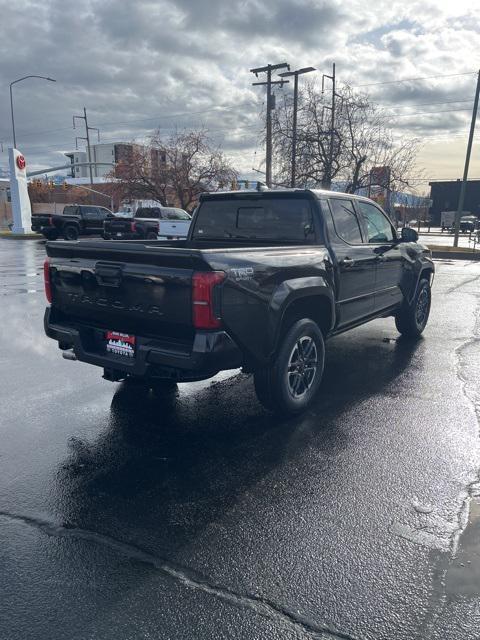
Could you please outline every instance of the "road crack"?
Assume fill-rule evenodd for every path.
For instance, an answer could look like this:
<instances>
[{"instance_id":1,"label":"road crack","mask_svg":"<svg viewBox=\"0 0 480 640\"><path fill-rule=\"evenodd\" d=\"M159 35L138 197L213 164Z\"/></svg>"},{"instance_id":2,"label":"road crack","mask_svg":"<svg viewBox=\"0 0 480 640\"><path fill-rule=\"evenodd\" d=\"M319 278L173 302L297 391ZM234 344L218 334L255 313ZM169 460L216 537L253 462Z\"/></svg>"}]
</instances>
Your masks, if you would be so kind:
<instances>
[{"instance_id":1,"label":"road crack","mask_svg":"<svg viewBox=\"0 0 480 640\"><path fill-rule=\"evenodd\" d=\"M445 294L453 293L457 291L458 289L463 287L473 282L478 282L479 278L477 274L475 277L469 278L458 284L446 290Z\"/></svg>"},{"instance_id":2,"label":"road crack","mask_svg":"<svg viewBox=\"0 0 480 640\"><path fill-rule=\"evenodd\" d=\"M450 535L450 543L447 549L442 551L448 552L448 557L440 561L436 580L439 591L438 603L440 607L437 611L430 614L425 621L425 637L430 637L441 615L447 601L446 584L446 579L449 568L457 554L461 537L467 526L469 518L470 503L474 493L478 488L480 480L480 470L478 466L473 475L458 494L460 504L457 514L456 523ZM478 391L479 387L469 375L469 370L471 366L467 353L472 348L480 348L480 298L477 294L478 302L474 312L474 321L472 337L461 343L455 350L455 375L460 382L463 396L471 407L477 423L477 439L480 438L480 395ZM446 292L454 292L460 287L479 279L476 277L468 280Z\"/></svg>"},{"instance_id":3,"label":"road crack","mask_svg":"<svg viewBox=\"0 0 480 640\"><path fill-rule=\"evenodd\" d=\"M248 593L240 593L228 587L214 583L205 576L146 551L132 543L127 543L113 537L67 523L60 524L43 518L0 510L0 517L36 528L51 537L78 539L104 546L129 559L152 566L157 570L189 588L201 591L240 608L248 608L260 616L274 621L277 625L313 640L361 640L360 636L353 636L326 624L318 624L274 601L267 597Z\"/></svg>"}]
</instances>

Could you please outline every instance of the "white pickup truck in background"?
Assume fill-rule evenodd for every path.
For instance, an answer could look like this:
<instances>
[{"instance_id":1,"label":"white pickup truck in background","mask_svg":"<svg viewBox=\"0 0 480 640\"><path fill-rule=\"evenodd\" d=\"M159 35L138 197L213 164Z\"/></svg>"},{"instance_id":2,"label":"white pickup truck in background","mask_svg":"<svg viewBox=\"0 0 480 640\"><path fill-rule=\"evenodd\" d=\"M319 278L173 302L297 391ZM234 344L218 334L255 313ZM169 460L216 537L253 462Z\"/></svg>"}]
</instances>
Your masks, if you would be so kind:
<instances>
[{"instance_id":1,"label":"white pickup truck in background","mask_svg":"<svg viewBox=\"0 0 480 640\"><path fill-rule=\"evenodd\" d=\"M159 224L158 239L169 238L186 238L191 222L191 216L185 211L181 209L168 207L161 207L161 215L159 218Z\"/></svg>"},{"instance_id":2,"label":"white pickup truck in background","mask_svg":"<svg viewBox=\"0 0 480 640\"><path fill-rule=\"evenodd\" d=\"M472 215L471 212L463 211L460 218L460 232L466 232L473 231L478 228L478 221L477 216ZM441 228L442 232L445 230L453 230L455 226L456 211L441 211Z\"/></svg>"}]
</instances>

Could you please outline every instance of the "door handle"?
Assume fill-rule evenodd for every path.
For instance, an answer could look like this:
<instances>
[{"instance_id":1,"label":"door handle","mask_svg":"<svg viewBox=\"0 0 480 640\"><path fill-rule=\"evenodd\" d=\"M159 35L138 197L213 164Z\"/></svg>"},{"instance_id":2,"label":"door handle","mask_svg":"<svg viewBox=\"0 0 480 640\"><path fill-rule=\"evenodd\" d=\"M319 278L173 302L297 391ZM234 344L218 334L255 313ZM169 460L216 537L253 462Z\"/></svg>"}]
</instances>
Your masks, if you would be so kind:
<instances>
[{"instance_id":1,"label":"door handle","mask_svg":"<svg viewBox=\"0 0 480 640\"><path fill-rule=\"evenodd\" d=\"M348 257L346 257L340 261L340 265L349 268L347 267L351 267L355 264L355 260Z\"/></svg>"}]
</instances>

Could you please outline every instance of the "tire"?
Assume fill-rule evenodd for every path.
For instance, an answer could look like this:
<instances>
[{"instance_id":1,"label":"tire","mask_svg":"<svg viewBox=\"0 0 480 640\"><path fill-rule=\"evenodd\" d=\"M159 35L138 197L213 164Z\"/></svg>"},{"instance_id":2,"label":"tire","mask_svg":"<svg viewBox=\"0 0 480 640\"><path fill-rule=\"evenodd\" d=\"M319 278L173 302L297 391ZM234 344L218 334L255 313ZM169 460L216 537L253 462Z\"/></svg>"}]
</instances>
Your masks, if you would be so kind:
<instances>
[{"instance_id":1,"label":"tire","mask_svg":"<svg viewBox=\"0 0 480 640\"><path fill-rule=\"evenodd\" d=\"M419 283L414 301L410 305L405 301L401 308L395 316L395 322L397 330L403 335L407 337L415 338L419 337L425 328L428 321L431 304L431 291L429 279L422 278Z\"/></svg>"},{"instance_id":2,"label":"tire","mask_svg":"<svg viewBox=\"0 0 480 640\"><path fill-rule=\"evenodd\" d=\"M273 362L268 368L256 371L254 375L254 383L257 396L265 408L280 414L297 414L307 409L313 401L321 383L324 366L325 350L323 336L317 324L312 320L305 318L294 323L285 334L279 346Z\"/></svg>"},{"instance_id":3,"label":"tire","mask_svg":"<svg viewBox=\"0 0 480 640\"><path fill-rule=\"evenodd\" d=\"M44 237L48 240L54 240L58 239L59 235L59 232L56 230L47 231L43 232Z\"/></svg>"},{"instance_id":4,"label":"tire","mask_svg":"<svg viewBox=\"0 0 480 640\"><path fill-rule=\"evenodd\" d=\"M148 232L146 235L146 239L149 240L156 240L157 238L157 234L154 232Z\"/></svg>"},{"instance_id":5,"label":"tire","mask_svg":"<svg viewBox=\"0 0 480 640\"><path fill-rule=\"evenodd\" d=\"M63 230L63 235L64 239L69 241L73 241L77 240L79 236L79 232L78 228L74 225L70 224L66 224Z\"/></svg>"}]
</instances>

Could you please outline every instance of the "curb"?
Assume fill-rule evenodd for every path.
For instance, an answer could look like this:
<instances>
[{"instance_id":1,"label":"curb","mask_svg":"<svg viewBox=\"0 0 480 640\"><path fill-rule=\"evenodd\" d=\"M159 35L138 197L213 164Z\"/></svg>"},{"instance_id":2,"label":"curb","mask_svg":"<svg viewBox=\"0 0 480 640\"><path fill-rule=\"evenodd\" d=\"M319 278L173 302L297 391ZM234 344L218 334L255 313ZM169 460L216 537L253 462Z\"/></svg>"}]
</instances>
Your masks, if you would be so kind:
<instances>
[{"instance_id":1,"label":"curb","mask_svg":"<svg viewBox=\"0 0 480 640\"><path fill-rule=\"evenodd\" d=\"M28 234L16 234L9 231L0 231L0 238L20 240L34 240L43 239L43 235L34 233Z\"/></svg>"},{"instance_id":2,"label":"curb","mask_svg":"<svg viewBox=\"0 0 480 640\"><path fill-rule=\"evenodd\" d=\"M430 250L431 250L433 258L467 260L480 260L480 251L462 247L453 247L437 245L427 245Z\"/></svg>"}]
</instances>

